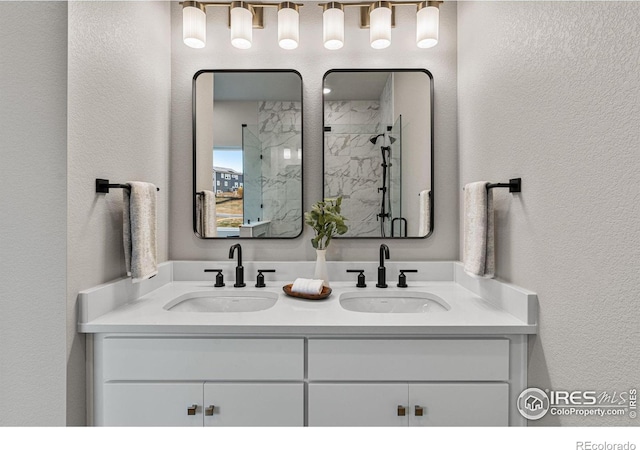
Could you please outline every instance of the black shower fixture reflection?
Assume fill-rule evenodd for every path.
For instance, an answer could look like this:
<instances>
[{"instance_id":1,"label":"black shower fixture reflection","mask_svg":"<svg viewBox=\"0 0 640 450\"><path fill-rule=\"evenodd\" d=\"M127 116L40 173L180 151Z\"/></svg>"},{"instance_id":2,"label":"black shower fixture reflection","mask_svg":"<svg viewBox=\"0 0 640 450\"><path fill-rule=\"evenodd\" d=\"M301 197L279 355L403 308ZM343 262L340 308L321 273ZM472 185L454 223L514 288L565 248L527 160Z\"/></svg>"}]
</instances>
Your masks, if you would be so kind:
<instances>
[{"instance_id":1,"label":"black shower fixture reflection","mask_svg":"<svg viewBox=\"0 0 640 450\"><path fill-rule=\"evenodd\" d=\"M390 169L391 165L390 161L391 155L391 146L397 139L385 133L382 133L370 138L370 142L375 145L380 137L383 137L383 144L381 147L383 175L382 183L382 187L377 189L381 194L381 201L380 212L377 216L377 219L380 223L380 231L381 237L386 237L385 222L387 219L391 220L391 203L389 193L389 189L387 185L387 181L390 176ZM384 146L384 136L388 137L390 143L389 146ZM390 126L387 131L391 131Z\"/></svg>"},{"instance_id":2,"label":"black shower fixture reflection","mask_svg":"<svg viewBox=\"0 0 640 450\"><path fill-rule=\"evenodd\" d=\"M375 145L377 142L378 138L386 136L385 135L385 133L382 133L375 136L373 136L370 138L370 142ZM393 136L388 136L391 144L395 143L396 139L397 138L391 137Z\"/></svg>"}]
</instances>

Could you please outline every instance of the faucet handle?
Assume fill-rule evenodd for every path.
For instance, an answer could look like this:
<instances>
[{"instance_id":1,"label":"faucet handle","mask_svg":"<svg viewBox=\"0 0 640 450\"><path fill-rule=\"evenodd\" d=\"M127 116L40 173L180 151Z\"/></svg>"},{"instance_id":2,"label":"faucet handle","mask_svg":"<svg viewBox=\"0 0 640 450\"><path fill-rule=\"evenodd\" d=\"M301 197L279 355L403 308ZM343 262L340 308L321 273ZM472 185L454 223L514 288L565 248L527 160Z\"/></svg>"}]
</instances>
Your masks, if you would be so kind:
<instances>
[{"instance_id":1,"label":"faucet handle","mask_svg":"<svg viewBox=\"0 0 640 450\"><path fill-rule=\"evenodd\" d=\"M404 270L400 270L400 275L399 275L397 287L404 288L408 287L406 280L406 276L405 273L417 273L418 271L419 270L411 269L408 269Z\"/></svg>"},{"instance_id":2,"label":"faucet handle","mask_svg":"<svg viewBox=\"0 0 640 450\"><path fill-rule=\"evenodd\" d=\"M261 269L263 270L258 270L258 273L255 287L260 288L266 287L265 280L263 273L273 273L277 271L274 269Z\"/></svg>"},{"instance_id":3,"label":"faucet handle","mask_svg":"<svg viewBox=\"0 0 640 450\"><path fill-rule=\"evenodd\" d=\"M359 274L357 278L357 282L356 287L361 288L367 287L366 286L365 279L364 270L354 269L349 269L345 271L348 273L359 273Z\"/></svg>"},{"instance_id":4,"label":"faucet handle","mask_svg":"<svg viewBox=\"0 0 640 450\"><path fill-rule=\"evenodd\" d=\"M217 272L216 278L216 282L214 286L215 287L223 287L225 286L224 279L222 271L222 269L205 269L204 272Z\"/></svg>"}]
</instances>

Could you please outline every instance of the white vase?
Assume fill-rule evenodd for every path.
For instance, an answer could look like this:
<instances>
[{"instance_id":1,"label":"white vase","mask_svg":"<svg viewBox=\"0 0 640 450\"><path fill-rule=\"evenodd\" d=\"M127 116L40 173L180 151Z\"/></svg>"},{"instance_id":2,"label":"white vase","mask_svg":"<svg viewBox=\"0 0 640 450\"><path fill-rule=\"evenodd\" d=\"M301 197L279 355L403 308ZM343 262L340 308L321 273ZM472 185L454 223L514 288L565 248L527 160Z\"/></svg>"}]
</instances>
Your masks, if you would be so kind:
<instances>
[{"instance_id":1,"label":"white vase","mask_svg":"<svg viewBox=\"0 0 640 450\"><path fill-rule=\"evenodd\" d=\"M314 279L323 279L323 286L330 287L326 262L326 250L322 250L316 249L316 263L315 268Z\"/></svg>"}]
</instances>

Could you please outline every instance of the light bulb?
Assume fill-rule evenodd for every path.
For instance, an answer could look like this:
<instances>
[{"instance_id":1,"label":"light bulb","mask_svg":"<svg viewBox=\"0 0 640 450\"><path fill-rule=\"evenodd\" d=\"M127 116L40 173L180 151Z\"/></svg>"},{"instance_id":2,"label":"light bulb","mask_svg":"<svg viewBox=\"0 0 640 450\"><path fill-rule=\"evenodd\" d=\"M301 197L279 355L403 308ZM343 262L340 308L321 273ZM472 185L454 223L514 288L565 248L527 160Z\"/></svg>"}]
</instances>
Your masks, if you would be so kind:
<instances>
[{"instance_id":1,"label":"light bulb","mask_svg":"<svg viewBox=\"0 0 640 450\"><path fill-rule=\"evenodd\" d=\"M417 5L416 22L417 22L416 33L416 43L419 48L429 48L434 46L438 43L439 31L439 11L438 2L432 1L425 1Z\"/></svg>"},{"instance_id":2,"label":"light bulb","mask_svg":"<svg viewBox=\"0 0 640 450\"><path fill-rule=\"evenodd\" d=\"M390 1L377 1L372 4L369 9L370 23L370 44L373 49L382 49L388 47L391 43L391 36L392 14Z\"/></svg>"},{"instance_id":3,"label":"light bulb","mask_svg":"<svg viewBox=\"0 0 640 450\"><path fill-rule=\"evenodd\" d=\"M278 38L279 46L284 49L294 49L298 47L299 35L299 18L298 5L292 2L281 2L278 7Z\"/></svg>"},{"instance_id":4,"label":"light bulb","mask_svg":"<svg viewBox=\"0 0 640 450\"><path fill-rule=\"evenodd\" d=\"M241 49L247 49L251 48L252 44L253 16L252 8L245 1L233 1L230 6L231 30L231 44L235 47Z\"/></svg>"},{"instance_id":5,"label":"light bulb","mask_svg":"<svg viewBox=\"0 0 640 450\"><path fill-rule=\"evenodd\" d=\"M204 5L196 1L185 1L183 4L183 42L188 46L194 48L203 48L206 43L206 15Z\"/></svg>"},{"instance_id":6,"label":"light bulb","mask_svg":"<svg viewBox=\"0 0 640 450\"><path fill-rule=\"evenodd\" d=\"M284 148L283 151L283 158L287 160L291 159L291 149L289 148Z\"/></svg>"},{"instance_id":7,"label":"light bulb","mask_svg":"<svg viewBox=\"0 0 640 450\"><path fill-rule=\"evenodd\" d=\"M344 16L343 5L338 2L330 2L323 6L325 9L323 13L323 33L324 47L330 50L336 50L342 48L344 44Z\"/></svg>"}]
</instances>

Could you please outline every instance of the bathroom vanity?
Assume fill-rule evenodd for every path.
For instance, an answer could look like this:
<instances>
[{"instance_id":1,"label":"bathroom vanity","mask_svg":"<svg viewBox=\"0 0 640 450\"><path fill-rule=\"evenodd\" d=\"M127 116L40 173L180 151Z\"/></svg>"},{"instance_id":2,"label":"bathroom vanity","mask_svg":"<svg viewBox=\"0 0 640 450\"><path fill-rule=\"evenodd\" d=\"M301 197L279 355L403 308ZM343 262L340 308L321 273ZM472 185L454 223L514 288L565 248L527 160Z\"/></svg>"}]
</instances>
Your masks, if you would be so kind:
<instances>
[{"instance_id":1,"label":"bathroom vanity","mask_svg":"<svg viewBox=\"0 0 640 450\"><path fill-rule=\"evenodd\" d=\"M535 294L500 281L468 278L458 262L387 263L389 289L377 289L372 281L376 263L328 263L333 293L326 299L317 301L294 299L283 294L282 285L313 274L313 263L245 263L247 288L234 288L228 279L234 270L230 263L176 262L161 264L159 276L135 286L124 278L80 293L79 331L88 334L90 370L90 424L112 426L502 426L527 424L515 408L517 396L527 387L527 336L537 331L537 299ZM214 266L227 275L226 287L215 288L204 270ZM404 290L395 285L399 269L418 269ZM257 269L276 268L276 274L267 274L266 288L253 288ZM346 269L365 269L369 287L358 289L354 277Z\"/></svg>"}]
</instances>

